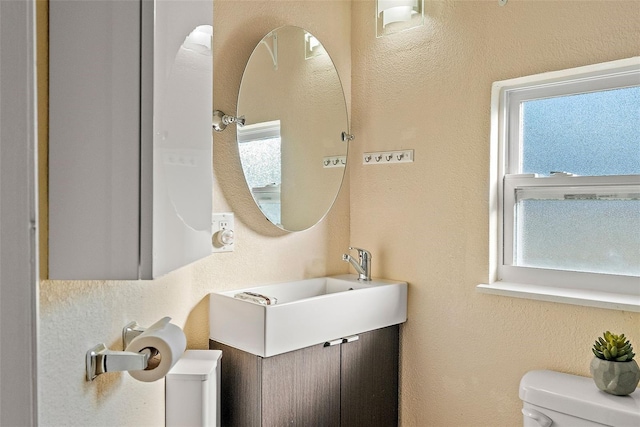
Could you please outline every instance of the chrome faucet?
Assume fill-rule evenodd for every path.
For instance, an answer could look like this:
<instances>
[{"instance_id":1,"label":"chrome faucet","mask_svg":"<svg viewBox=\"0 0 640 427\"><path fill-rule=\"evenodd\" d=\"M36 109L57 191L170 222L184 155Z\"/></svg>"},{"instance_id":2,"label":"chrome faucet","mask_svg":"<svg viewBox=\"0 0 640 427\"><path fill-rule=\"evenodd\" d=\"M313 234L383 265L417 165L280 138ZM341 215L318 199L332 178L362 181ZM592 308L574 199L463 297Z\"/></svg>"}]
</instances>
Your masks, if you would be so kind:
<instances>
[{"instance_id":1,"label":"chrome faucet","mask_svg":"<svg viewBox=\"0 0 640 427\"><path fill-rule=\"evenodd\" d=\"M350 263L357 272L359 276L358 275L358 280L365 281L371 281L371 254L369 251L362 249L353 247L349 247L349 250L355 250L358 252L358 256L359 260L357 261L349 254L342 254L342 260Z\"/></svg>"}]
</instances>

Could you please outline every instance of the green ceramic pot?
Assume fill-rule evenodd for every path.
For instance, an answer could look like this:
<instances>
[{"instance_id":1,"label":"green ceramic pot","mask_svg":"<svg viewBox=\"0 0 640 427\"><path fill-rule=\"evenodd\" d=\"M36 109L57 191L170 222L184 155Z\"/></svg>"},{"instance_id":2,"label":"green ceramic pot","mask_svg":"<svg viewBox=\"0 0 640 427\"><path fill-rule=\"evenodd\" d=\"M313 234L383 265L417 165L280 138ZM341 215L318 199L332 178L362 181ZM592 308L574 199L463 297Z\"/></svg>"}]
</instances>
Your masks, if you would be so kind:
<instances>
[{"instance_id":1,"label":"green ceramic pot","mask_svg":"<svg viewBox=\"0 0 640 427\"><path fill-rule=\"evenodd\" d=\"M604 360L594 357L590 365L590 371L597 387L601 390L610 394L622 396L631 394L635 391L640 381L640 369L635 360L620 362Z\"/></svg>"}]
</instances>

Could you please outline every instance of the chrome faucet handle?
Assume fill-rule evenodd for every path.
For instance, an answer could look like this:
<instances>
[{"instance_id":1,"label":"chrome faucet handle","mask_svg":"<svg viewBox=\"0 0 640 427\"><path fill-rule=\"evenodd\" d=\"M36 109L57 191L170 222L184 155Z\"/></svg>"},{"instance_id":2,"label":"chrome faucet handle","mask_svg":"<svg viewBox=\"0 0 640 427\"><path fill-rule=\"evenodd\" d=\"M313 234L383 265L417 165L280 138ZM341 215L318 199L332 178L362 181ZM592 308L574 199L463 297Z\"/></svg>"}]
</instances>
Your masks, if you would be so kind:
<instances>
[{"instance_id":1,"label":"chrome faucet handle","mask_svg":"<svg viewBox=\"0 0 640 427\"><path fill-rule=\"evenodd\" d=\"M368 251L364 249L349 246L349 250L355 250L358 252L358 256L361 258L364 258L371 259L371 253Z\"/></svg>"}]
</instances>

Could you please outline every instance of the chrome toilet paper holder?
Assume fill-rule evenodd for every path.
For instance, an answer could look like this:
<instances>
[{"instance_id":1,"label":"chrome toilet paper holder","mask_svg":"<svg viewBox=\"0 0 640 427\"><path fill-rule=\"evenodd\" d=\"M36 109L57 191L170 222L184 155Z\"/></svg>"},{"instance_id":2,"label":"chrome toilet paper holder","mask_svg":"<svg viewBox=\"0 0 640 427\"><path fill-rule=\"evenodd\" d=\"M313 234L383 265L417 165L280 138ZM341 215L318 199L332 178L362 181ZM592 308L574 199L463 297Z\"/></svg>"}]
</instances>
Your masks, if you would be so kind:
<instances>
[{"instance_id":1,"label":"chrome toilet paper holder","mask_svg":"<svg viewBox=\"0 0 640 427\"><path fill-rule=\"evenodd\" d=\"M139 352L119 351L109 350L104 343L100 343L89 350L86 354L86 375L87 381L93 381L97 376L107 372L141 370L148 368L149 360L157 354L156 349L146 348ZM137 322L132 321L125 326L122 331L123 348L127 348L133 339L143 333L146 329L137 324ZM167 322L171 319L167 318Z\"/></svg>"}]
</instances>

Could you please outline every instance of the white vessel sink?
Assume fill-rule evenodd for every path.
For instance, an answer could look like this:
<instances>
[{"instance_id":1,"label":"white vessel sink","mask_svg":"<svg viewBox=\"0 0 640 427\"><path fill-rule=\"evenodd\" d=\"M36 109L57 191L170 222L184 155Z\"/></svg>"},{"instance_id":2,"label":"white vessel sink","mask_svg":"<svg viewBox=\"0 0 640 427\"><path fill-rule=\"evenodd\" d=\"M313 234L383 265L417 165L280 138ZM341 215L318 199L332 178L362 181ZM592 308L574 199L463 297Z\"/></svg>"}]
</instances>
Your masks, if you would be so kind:
<instances>
[{"instance_id":1,"label":"white vessel sink","mask_svg":"<svg viewBox=\"0 0 640 427\"><path fill-rule=\"evenodd\" d=\"M356 275L343 275L274 284L210 294L210 339L262 357L267 357L364 332L405 322L407 318L407 283L378 279L367 282L358 281ZM262 305L233 297L241 292L250 292L277 298L276 305Z\"/></svg>"}]
</instances>

